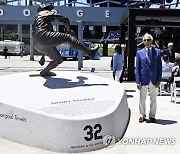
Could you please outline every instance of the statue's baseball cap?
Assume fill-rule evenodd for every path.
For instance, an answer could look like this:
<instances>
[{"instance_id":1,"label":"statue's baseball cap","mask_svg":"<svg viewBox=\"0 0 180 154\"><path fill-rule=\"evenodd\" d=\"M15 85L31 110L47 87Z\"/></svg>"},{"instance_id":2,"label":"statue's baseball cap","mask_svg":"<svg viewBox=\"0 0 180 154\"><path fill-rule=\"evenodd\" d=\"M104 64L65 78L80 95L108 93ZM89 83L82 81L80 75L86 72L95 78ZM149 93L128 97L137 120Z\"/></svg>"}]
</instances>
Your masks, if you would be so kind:
<instances>
[{"instance_id":1,"label":"statue's baseball cap","mask_svg":"<svg viewBox=\"0 0 180 154\"><path fill-rule=\"evenodd\" d=\"M37 10L38 12L46 10L50 11L55 7L51 4L41 4Z\"/></svg>"}]
</instances>

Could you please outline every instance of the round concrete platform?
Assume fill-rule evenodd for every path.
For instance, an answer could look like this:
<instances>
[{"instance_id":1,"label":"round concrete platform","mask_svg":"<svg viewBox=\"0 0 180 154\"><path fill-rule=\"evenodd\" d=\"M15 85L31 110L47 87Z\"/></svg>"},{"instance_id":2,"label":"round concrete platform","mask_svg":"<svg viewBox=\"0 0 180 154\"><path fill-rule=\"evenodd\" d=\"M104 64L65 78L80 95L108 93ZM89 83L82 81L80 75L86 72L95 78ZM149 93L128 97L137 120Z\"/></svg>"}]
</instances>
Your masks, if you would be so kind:
<instances>
[{"instance_id":1,"label":"round concrete platform","mask_svg":"<svg viewBox=\"0 0 180 154\"><path fill-rule=\"evenodd\" d=\"M1 97L0 98L0 137L13 141L24 144L56 152L80 152L101 149L115 142L122 138L126 130L129 120L129 109L128 109L126 96L124 88L120 83L104 78L88 74L72 71L70 72L62 71L57 73L57 75L53 77L49 77L45 78L38 75L39 72L32 72L22 73L0 76Z\"/></svg>"}]
</instances>

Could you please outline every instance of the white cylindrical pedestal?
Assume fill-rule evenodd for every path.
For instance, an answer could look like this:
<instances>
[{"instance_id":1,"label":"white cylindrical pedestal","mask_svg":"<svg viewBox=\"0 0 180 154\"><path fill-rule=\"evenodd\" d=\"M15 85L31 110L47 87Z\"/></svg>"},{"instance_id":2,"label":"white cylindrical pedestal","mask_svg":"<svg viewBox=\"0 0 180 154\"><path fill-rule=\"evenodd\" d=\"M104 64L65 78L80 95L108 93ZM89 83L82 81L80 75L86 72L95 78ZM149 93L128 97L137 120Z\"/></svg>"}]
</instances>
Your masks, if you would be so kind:
<instances>
[{"instance_id":1,"label":"white cylindrical pedestal","mask_svg":"<svg viewBox=\"0 0 180 154\"><path fill-rule=\"evenodd\" d=\"M32 72L22 73L0 76L0 137L6 139L23 144L48 150L58 152L78 152L91 151L103 148L122 138L127 128L130 116L130 112L127 103L126 94L124 88L120 83L104 78L93 75L76 72L59 71L56 76L44 78L39 76L32 77L33 74L37 74L40 72Z\"/></svg>"}]
</instances>

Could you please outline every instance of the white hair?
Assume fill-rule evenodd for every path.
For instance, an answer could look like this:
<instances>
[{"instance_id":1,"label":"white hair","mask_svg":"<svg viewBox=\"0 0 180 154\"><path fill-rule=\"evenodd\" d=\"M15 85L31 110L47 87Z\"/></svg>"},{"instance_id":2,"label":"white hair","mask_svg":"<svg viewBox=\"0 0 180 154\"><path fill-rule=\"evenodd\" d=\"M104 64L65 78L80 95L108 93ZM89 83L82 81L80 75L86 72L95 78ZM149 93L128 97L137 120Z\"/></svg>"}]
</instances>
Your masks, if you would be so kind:
<instances>
[{"instance_id":1,"label":"white hair","mask_svg":"<svg viewBox=\"0 0 180 154\"><path fill-rule=\"evenodd\" d=\"M146 38L152 39L150 40L153 41L153 38L151 34L145 33L144 37L143 35L143 40Z\"/></svg>"},{"instance_id":2,"label":"white hair","mask_svg":"<svg viewBox=\"0 0 180 154\"><path fill-rule=\"evenodd\" d=\"M174 43L170 42L168 43L168 47L171 46L173 46L173 44Z\"/></svg>"}]
</instances>

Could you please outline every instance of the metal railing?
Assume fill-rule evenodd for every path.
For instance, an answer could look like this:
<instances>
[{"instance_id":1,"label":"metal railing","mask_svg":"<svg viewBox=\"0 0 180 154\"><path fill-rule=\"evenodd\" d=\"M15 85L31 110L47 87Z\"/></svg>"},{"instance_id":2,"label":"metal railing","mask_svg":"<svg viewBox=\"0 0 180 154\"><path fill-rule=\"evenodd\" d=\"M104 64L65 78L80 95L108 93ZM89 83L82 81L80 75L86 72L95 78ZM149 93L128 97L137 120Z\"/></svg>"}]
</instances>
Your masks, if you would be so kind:
<instances>
[{"instance_id":1,"label":"metal railing","mask_svg":"<svg viewBox=\"0 0 180 154\"><path fill-rule=\"evenodd\" d=\"M144 8L148 8L152 5L156 5L160 8L171 8L171 6L175 6L175 8L178 7L179 3L180 3L179 0L175 0L177 1L175 2L172 0L5 0L5 5L19 5L24 6L33 5L37 5L43 3L52 3L56 6L76 7L80 7L78 6L85 7L131 7ZM0 0L2 1L4 0Z\"/></svg>"}]
</instances>

